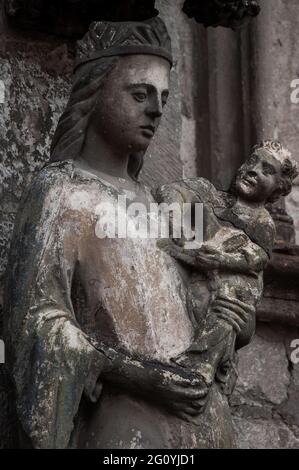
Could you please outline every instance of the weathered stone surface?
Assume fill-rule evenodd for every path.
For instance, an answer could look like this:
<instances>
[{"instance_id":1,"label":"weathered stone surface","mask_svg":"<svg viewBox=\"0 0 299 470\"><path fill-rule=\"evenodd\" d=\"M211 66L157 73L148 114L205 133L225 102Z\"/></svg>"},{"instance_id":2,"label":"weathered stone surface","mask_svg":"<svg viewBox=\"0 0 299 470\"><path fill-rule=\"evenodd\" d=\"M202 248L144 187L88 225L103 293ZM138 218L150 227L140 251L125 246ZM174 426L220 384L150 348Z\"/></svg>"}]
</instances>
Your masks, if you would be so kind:
<instances>
[{"instance_id":1,"label":"weathered stone surface","mask_svg":"<svg viewBox=\"0 0 299 470\"><path fill-rule=\"evenodd\" d=\"M292 383L295 389L299 390L299 363L296 364L292 363L292 368L291 373L292 379ZM296 336L297 341L298 339L297 345L297 349L298 351L299 337L299 332ZM299 358L299 353L297 352L296 357ZM294 347L290 350L293 352L294 351Z\"/></svg>"},{"instance_id":2,"label":"weathered stone surface","mask_svg":"<svg viewBox=\"0 0 299 470\"><path fill-rule=\"evenodd\" d=\"M285 424L281 422L273 420L265 421L267 420L235 418L234 421L235 430L237 435L237 447L243 449L295 449L299 448L299 440Z\"/></svg>"},{"instance_id":3,"label":"weathered stone surface","mask_svg":"<svg viewBox=\"0 0 299 470\"><path fill-rule=\"evenodd\" d=\"M295 224L296 236L296 241L298 245L299 243L299 187L297 184L293 189L292 193L286 198L286 208L289 214L291 214L293 218ZM299 107L299 103L297 106Z\"/></svg>"},{"instance_id":4,"label":"weathered stone surface","mask_svg":"<svg viewBox=\"0 0 299 470\"><path fill-rule=\"evenodd\" d=\"M237 445L241 448L299 448L298 407L298 367L290 362L291 344L293 339L299 337L298 331L281 325L259 324L257 334L251 345L239 352L239 377L236 388L231 400L234 418L234 424L237 435Z\"/></svg>"},{"instance_id":5,"label":"weathered stone surface","mask_svg":"<svg viewBox=\"0 0 299 470\"><path fill-rule=\"evenodd\" d=\"M196 107L196 90L197 77L195 73L200 62L200 58L196 53L195 47L197 32L192 21L187 19L181 12L182 0L175 2L171 0L157 0L156 6L165 22L171 35L174 60L174 66L171 73L171 92L160 127L146 155L144 167L140 178L148 184L155 186L178 179L184 174L188 176L196 176L197 144L197 137L194 128L194 122L201 110Z\"/></svg>"},{"instance_id":6,"label":"weathered stone surface","mask_svg":"<svg viewBox=\"0 0 299 470\"><path fill-rule=\"evenodd\" d=\"M288 388L290 381L290 377L288 369L289 365L284 344L279 339L269 335L269 331L264 326L259 328L255 337L250 345L239 352L239 367L238 365L239 376L233 398L233 403L241 405L245 403L252 405L264 403L275 405L281 404L287 397ZM271 370L275 376L271 375Z\"/></svg>"},{"instance_id":7,"label":"weathered stone surface","mask_svg":"<svg viewBox=\"0 0 299 470\"><path fill-rule=\"evenodd\" d=\"M258 309L257 318L261 321L287 324L293 326L299 326L299 321L298 300L287 299L271 298L264 297L262 302Z\"/></svg>"},{"instance_id":8,"label":"weathered stone surface","mask_svg":"<svg viewBox=\"0 0 299 470\"><path fill-rule=\"evenodd\" d=\"M296 426L299 432L299 391L295 389L291 388L289 391L288 397L286 401L278 408L278 411L286 423L292 426Z\"/></svg>"},{"instance_id":9,"label":"weathered stone surface","mask_svg":"<svg viewBox=\"0 0 299 470\"><path fill-rule=\"evenodd\" d=\"M49 43L45 40L19 37L6 28L2 19L3 2L0 2L0 79L3 86L3 98L0 104L0 197L1 202L0 213L0 294L3 288L3 277L7 261L7 257L15 216L23 189L30 181L34 173L48 161L49 156L48 151L50 142L59 116L65 104L70 83L69 78L69 59L67 46L62 46L55 40ZM15 426L14 417L11 410L12 400L7 374L4 366L0 364L0 447L14 447ZM54 60L53 53L56 55L57 46L63 51L64 59L61 55ZM2 314L0 310L0 339L2 336Z\"/></svg>"},{"instance_id":10,"label":"weathered stone surface","mask_svg":"<svg viewBox=\"0 0 299 470\"><path fill-rule=\"evenodd\" d=\"M40 60L47 61L47 56L52 49L40 43L30 46L35 49L36 57L33 61L23 52L19 52L16 57L13 52L15 45L7 43L4 47L2 43L0 77L5 86L5 100L1 106L0 121L0 191L1 203L0 224L1 228L0 241L0 273L3 274L14 218L23 189L29 182L34 172L41 168L49 159L49 145L58 119L66 100L66 93L69 88L69 83L66 78L58 77L53 78L42 68Z\"/></svg>"}]
</instances>

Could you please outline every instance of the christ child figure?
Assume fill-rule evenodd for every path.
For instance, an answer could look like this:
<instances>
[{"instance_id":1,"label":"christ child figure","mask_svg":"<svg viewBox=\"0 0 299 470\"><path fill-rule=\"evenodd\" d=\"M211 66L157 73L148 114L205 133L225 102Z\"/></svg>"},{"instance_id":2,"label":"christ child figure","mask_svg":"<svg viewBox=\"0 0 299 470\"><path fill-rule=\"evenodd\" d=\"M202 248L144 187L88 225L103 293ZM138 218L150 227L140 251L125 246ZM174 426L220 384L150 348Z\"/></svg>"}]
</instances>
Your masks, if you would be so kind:
<instances>
[{"instance_id":1,"label":"christ child figure","mask_svg":"<svg viewBox=\"0 0 299 470\"><path fill-rule=\"evenodd\" d=\"M160 246L172 256L192 268L192 274L188 298L190 316L195 325L195 335L192 343L186 354L174 359L176 363L192 369L200 375L210 387L216 379L227 394L231 392L229 377L233 376L235 351L249 343L255 331L255 312L263 293L263 271L270 259L275 239L275 226L272 218L265 206L290 193L293 181L298 174L297 167L290 154L280 143L267 140L254 147L250 156L240 168L228 192L218 191L207 179L199 178L188 179L160 187L156 193L156 200L169 203L178 202L182 207L184 203L202 203L204 207L204 242L195 248L191 248L184 238L159 241ZM251 315L245 315L242 308L237 315L238 307L245 303ZM208 285L209 296L205 296L203 285Z\"/></svg>"}]
</instances>

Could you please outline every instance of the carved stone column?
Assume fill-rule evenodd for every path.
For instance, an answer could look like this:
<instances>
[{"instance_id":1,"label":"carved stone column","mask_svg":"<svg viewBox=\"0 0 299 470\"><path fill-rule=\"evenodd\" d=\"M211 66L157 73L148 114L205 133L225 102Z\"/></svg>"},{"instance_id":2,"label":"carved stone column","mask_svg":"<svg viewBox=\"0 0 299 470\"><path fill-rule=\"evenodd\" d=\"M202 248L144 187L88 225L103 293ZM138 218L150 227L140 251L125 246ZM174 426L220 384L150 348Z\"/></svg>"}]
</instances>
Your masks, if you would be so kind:
<instances>
[{"instance_id":1,"label":"carved stone column","mask_svg":"<svg viewBox=\"0 0 299 470\"><path fill-rule=\"evenodd\" d=\"M273 5L266 1L261 1L262 11L256 22L250 25L250 67L252 72L251 77L251 96L250 111L252 127L252 136L255 141L266 137L281 140L288 146L294 157L298 159L297 155L298 143L298 130L299 108L295 109L292 105L290 97L291 93L291 83L297 72L294 66L294 56L297 40L295 30L290 24L290 18L295 12L295 2L278 2L273 10ZM295 243L295 231L292 220L285 211L285 200L281 201L273 207L272 213L277 226L277 237L279 242Z\"/></svg>"}]
</instances>

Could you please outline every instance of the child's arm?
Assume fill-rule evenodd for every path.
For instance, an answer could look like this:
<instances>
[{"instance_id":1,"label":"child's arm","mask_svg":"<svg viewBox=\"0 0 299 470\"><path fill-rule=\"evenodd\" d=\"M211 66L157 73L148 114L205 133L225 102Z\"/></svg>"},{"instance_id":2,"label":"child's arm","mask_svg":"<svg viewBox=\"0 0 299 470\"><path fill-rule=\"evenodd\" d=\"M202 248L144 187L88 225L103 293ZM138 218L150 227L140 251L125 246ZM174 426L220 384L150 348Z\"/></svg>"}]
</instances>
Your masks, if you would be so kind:
<instances>
[{"instance_id":1,"label":"child's arm","mask_svg":"<svg viewBox=\"0 0 299 470\"><path fill-rule=\"evenodd\" d=\"M201 259L205 264L211 263L213 266L218 260L218 269L234 272L250 273L255 272L257 273L264 270L269 260L267 253L258 245L248 240L248 243L234 251L229 252L220 250L205 244L198 250L197 258L200 263Z\"/></svg>"},{"instance_id":2,"label":"child's arm","mask_svg":"<svg viewBox=\"0 0 299 470\"><path fill-rule=\"evenodd\" d=\"M253 274L262 271L268 262L269 258L265 251L257 245L249 241L249 246L244 247L233 253L227 253L207 245L203 244L201 248L191 249L186 249L173 243L170 241L160 240L159 242L160 248L167 252L171 256L183 262L188 265L203 271L219 270L237 273Z\"/></svg>"},{"instance_id":3,"label":"child's arm","mask_svg":"<svg viewBox=\"0 0 299 470\"><path fill-rule=\"evenodd\" d=\"M166 184L157 188L153 193L155 200L159 203L167 203L165 204L179 203L182 207L184 203L188 203L197 202L198 200L196 193L186 186L185 182L183 180L181 181L169 184Z\"/></svg>"},{"instance_id":4,"label":"child's arm","mask_svg":"<svg viewBox=\"0 0 299 470\"><path fill-rule=\"evenodd\" d=\"M217 199L218 192L212 183L205 178L198 177L194 178L187 178L168 184L162 185L152 192L156 200L159 203L165 202L170 204L174 202L187 203L211 203L211 201Z\"/></svg>"}]
</instances>

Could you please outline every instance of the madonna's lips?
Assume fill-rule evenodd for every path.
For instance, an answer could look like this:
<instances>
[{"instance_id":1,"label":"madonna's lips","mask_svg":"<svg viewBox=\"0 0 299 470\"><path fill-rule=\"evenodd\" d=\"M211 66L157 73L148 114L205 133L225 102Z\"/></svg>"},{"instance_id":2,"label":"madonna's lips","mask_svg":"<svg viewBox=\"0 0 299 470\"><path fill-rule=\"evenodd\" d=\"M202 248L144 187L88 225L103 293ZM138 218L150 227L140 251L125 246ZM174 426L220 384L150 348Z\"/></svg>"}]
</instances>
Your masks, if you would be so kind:
<instances>
[{"instance_id":1,"label":"madonna's lips","mask_svg":"<svg viewBox=\"0 0 299 470\"><path fill-rule=\"evenodd\" d=\"M141 126L142 131L143 129L144 134L145 134L150 137L153 137L155 133L156 129L155 130L155 126L149 125L145 126Z\"/></svg>"}]
</instances>

